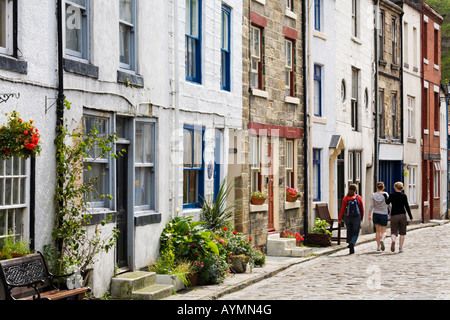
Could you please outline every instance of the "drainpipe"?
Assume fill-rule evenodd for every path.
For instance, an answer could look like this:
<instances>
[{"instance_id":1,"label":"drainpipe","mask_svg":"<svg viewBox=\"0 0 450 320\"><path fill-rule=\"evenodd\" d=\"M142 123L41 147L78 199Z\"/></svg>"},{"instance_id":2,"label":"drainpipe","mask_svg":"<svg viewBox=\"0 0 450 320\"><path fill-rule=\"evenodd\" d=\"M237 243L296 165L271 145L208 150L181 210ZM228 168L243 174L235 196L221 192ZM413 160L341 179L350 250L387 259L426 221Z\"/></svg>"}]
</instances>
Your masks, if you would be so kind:
<instances>
[{"instance_id":1,"label":"drainpipe","mask_svg":"<svg viewBox=\"0 0 450 320\"><path fill-rule=\"evenodd\" d=\"M446 150L447 158L447 204L446 219L449 219L449 192L450 194L449 185L449 172L450 166L449 161L450 161L449 157L450 143L448 125L449 118L448 115L448 109L450 97L449 87L450 87L447 83L446 92L446 118L447 146L447 152Z\"/></svg>"},{"instance_id":2,"label":"drainpipe","mask_svg":"<svg viewBox=\"0 0 450 320\"><path fill-rule=\"evenodd\" d=\"M310 106L310 96L308 92L308 81L307 77L309 76L308 69L309 71L308 65L311 58L311 43L309 34L310 30L310 16L311 0L309 0L307 5L306 1L302 1L302 22L303 54L303 82L304 110L304 151L305 155L304 160L304 192L305 206L303 215L304 223L304 234L308 236L309 226L309 217L308 212L310 207L309 186L311 185L309 182L309 165L310 163L309 158L311 153L309 149L311 143L309 117L309 113L308 109ZM305 40L307 38L308 46Z\"/></svg>"},{"instance_id":3,"label":"drainpipe","mask_svg":"<svg viewBox=\"0 0 450 320\"><path fill-rule=\"evenodd\" d=\"M378 111L379 103L378 99L379 73L378 62L379 58L378 53L378 34L380 26L379 15L379 0L377 0L375 6L375 17L374 40L375 62L375 95L375 109L374 116L375 114L375 119L374 150L374 190L376 190L376 186L378 181L379 169L379 146L378 142L379 128L378 118L379 116Z\"/></svg>"},{"instance_id":4,"label":"drainpipe","mask_svg":"<svg viewBox=\"0 0 450 320\"><path fill-rule=\"evenodd\" d=\"M174 33L174 80L175 84L174 93L174 102L175 124L174 134L178 134L180 129L179 120L179 79L178 52L179 48L178 33L178 1L174 1L174 19L173 23ZM178 205L179 199L179 159L179 149L180 142L179 137L175 136L174 139L175 155L176 155L174 164L175 168L174 173L174 200L173 204L174 206L174 213L177 207L178 208L182 209L182 205Z\"/></svg>"},{"instance_id":5,"label":"drainpipe","mask_svg":"<svg viewBox=\"0 0 450 320\"><path fill-rule=\"evenodd\" d=\"M62 0L57 0L57 32L58 66L57 64L58 72L58 93L56 111L56 133L57 137L62 134L62 128L64 121L64 102L65 98L64 94L63 69L63 26L62 15L63 5ZM61 249L63 243L56 243L56 248ZM62 181L57 176L59 187L63 185ZM62 200L58 200L60 201L59 206L62 206Z\"/></svg>"}]
</instances>

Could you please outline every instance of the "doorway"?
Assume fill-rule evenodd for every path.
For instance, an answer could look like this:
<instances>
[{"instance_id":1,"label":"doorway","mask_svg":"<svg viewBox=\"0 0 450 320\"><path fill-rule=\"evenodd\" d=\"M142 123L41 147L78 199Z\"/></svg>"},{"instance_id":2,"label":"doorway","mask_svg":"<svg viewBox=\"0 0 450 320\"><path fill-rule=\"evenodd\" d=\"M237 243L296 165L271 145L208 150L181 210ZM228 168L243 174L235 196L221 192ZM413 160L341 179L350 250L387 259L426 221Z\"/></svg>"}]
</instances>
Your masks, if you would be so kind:
<instances>
[{"instance_id":1,"label":"doorway","mask_svg":"<svg viewBox=\"0 0 450 320\"><path fill-rule=\"evenodd\" d=\"M342 201L345 195L345 166L344 155L344 151L343 149L339 155L338 154L337 161L337 206L338 210L337 213L339 214L342 205Z\"/></svg>"},{"instance_id":2,"label":"doorway","mask_svg":"<svg viewBox=\"0 0 450 320\"><path fill-rule=\"evenodd\" d=\"M127 233L128 221L128 187L127 189L128 181L128 145L117 144L117 150L125 150L122 156L118 157L117 164L116 182L117 202L117 227L119 231L117 241L116 260L118 268L124 268L128 267L128 243L127 239L128 231Z\"/></svg>"}]
</instances>

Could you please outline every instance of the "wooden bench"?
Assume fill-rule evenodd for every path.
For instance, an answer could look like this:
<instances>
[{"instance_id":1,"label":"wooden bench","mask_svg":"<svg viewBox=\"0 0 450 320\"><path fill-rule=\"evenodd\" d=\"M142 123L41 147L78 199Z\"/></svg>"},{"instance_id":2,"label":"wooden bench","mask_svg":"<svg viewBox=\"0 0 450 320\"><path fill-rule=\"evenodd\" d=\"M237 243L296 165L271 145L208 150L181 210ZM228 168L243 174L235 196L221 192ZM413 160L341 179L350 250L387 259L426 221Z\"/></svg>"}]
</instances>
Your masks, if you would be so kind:
<instances>
[{"instance_id":1,"label":"wooden bench","mask_svg":"<svg viewBox=\"0 0 450 320\"><path fill-rule=\"evenodd\" d=\"M333 241L337 241L338 245L340 244L341 239L346 241L348 244L348 239L347 235L346 237L341 236L341 229L342 229L341 225L338 221L338 219L332 219L329 212L327 203L317 203L316 206L317 216L321 219L326 221L330 226L328 230L332 233L333 233L333 231L337 230L337 236L332 236L331 239ZM337 225L335 227L335 221Z\"/></svg>"},{"instance_id":2,"label":"wooden bench","mask_svg":"<svg viewBox=\"0 0 450 320\"><path fill-rule=\"evenodd\" d=\"M74 274L57 276L50 273L48 267L42 254L39 252L22 257L0 261L0 274L2 290L0 290L0 299L9 300L83 300L86 293L91 291L89 287L84 287L76 289L59 289L54 282L54 278L67 278Z\"/></svg>"}]
</instances>

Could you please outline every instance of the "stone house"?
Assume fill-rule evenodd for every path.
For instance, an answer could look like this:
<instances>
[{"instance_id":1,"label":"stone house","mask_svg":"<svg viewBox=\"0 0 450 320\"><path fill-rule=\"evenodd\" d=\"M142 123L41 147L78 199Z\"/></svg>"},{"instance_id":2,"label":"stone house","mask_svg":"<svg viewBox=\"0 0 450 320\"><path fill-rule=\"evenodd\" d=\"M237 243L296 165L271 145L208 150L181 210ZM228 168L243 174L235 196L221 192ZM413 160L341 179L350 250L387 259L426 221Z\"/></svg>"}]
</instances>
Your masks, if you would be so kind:
<instances>
[{"instance_id":1,"label":"stone house","mask_svg":"<svg viewBox=\"0 0 450 320\"><path fill-rule=\"evenodd\" d=\"M304 191L305 146L304 135L305 114L303 102L304 92L304 67L302 25L303 1L262 0L245 0L242 25L243 45L242 57L243 77L242 87L243 103L243 129L242 150L243 162L237 180L236 197L242 199L242 204L235 218L236 229L252 237L254 245L265 246L268 233L287 230L303 232L304 212L303 201L286 202L286 187L293 187ZM250 203L251 194L256 191L264 192L268 197L264 205L254 205Z\"/></svg>"},{"instance_id":2,"label":"stone house","mask_svg":"<svg viewBox=\"0 0 450 320\"><path fill-rule=\"evenodd\" d=\"M377 76L376 81L378 82L377 103L377 140L378 152L377 156L378 164L378 172L377 176L379 180L384 182L387 192L393 192L393 184L398 181L403 181L403 171L404 137L402 120L404 103L402 93L402 48L402 39L403 9L391 1L385 0L379 0L379 6L377 36Z\"/></svg>"},{"instance_id":3,"label":"stone house","mask_svg":"<svg viewBox=\"0 0 450 320\"><path fill-rule=\"evenodd\" d=\"M440 119L440 90L441 74L440 70L441 56L441 26L443 21L443 17L427 4L421 4L422 10L421 27L422 31L421 52L421 61L423 73L422 102L422 132L423 148L422 171L422 219L426 223L429 219L438 218L441 210L440 199L446 196L445 191L443 194L440 186L442 174L440 147L440 135L445 133L441 132Z\"/></svg>"}]
</instances>

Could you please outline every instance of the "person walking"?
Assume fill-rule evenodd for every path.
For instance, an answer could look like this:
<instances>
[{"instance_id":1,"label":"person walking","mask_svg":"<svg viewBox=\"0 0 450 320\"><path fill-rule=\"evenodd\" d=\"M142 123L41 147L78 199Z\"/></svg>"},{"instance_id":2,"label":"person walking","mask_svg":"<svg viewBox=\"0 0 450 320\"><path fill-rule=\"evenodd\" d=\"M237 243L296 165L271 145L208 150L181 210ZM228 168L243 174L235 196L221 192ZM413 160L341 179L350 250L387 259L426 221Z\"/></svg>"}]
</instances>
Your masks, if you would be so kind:
<instances>
[{"instance_id":1,"label":"person walking","mask_svg":"<svg viewBox=\"0 0 450 320\"><path fill-rule=\"evenodd\" d=\"M349 249L349 253L352 254L355 252L354 249L360 230L361 222L363 219L364 213L364 209L362 200L361 196L357 195L357 187L355 184L351 184L348 189L348 193L343 199L341 208L338 219L338 222L341 223L343 217L347 230L347 236L349 243L348 247Z\"/></svg>"},{"instance_id":2,"label":"person walking","mask_svg":"<svg viewBox=\"0 0 450 320\"><path fill-rule=\"evenodd\" d=\"M391 251L394 252L395 250L395 243L398 236L400 233L399 242L399 253L403 253L403 245L405 240L407 225L407 221L406 212L407 212L412 223L414 222L409 205L407 197L403 192L402 194L403 186L403 182L396 182L394 185L394 192L385 197L386 204L392 204L392 208L390 216L391 218Z\"/></svg>"},{"instance_id":3,"label":"person walking","mask_svg":"<svg viewBox=\"0 0 450 320\"><path fill-rule=\"evenodd\" d=\"M385 247L384 243L386 234L386 230L388 219L388 206L386 203L384 195L388 196L388 194L384 191L385 187L383 182L379 182L377 185L377 192L372 194L371 202L369 210L368 218L370 222L372 219L375 226L376 232L377 251L384 251Z\"/></svg>"}]
</instances>

